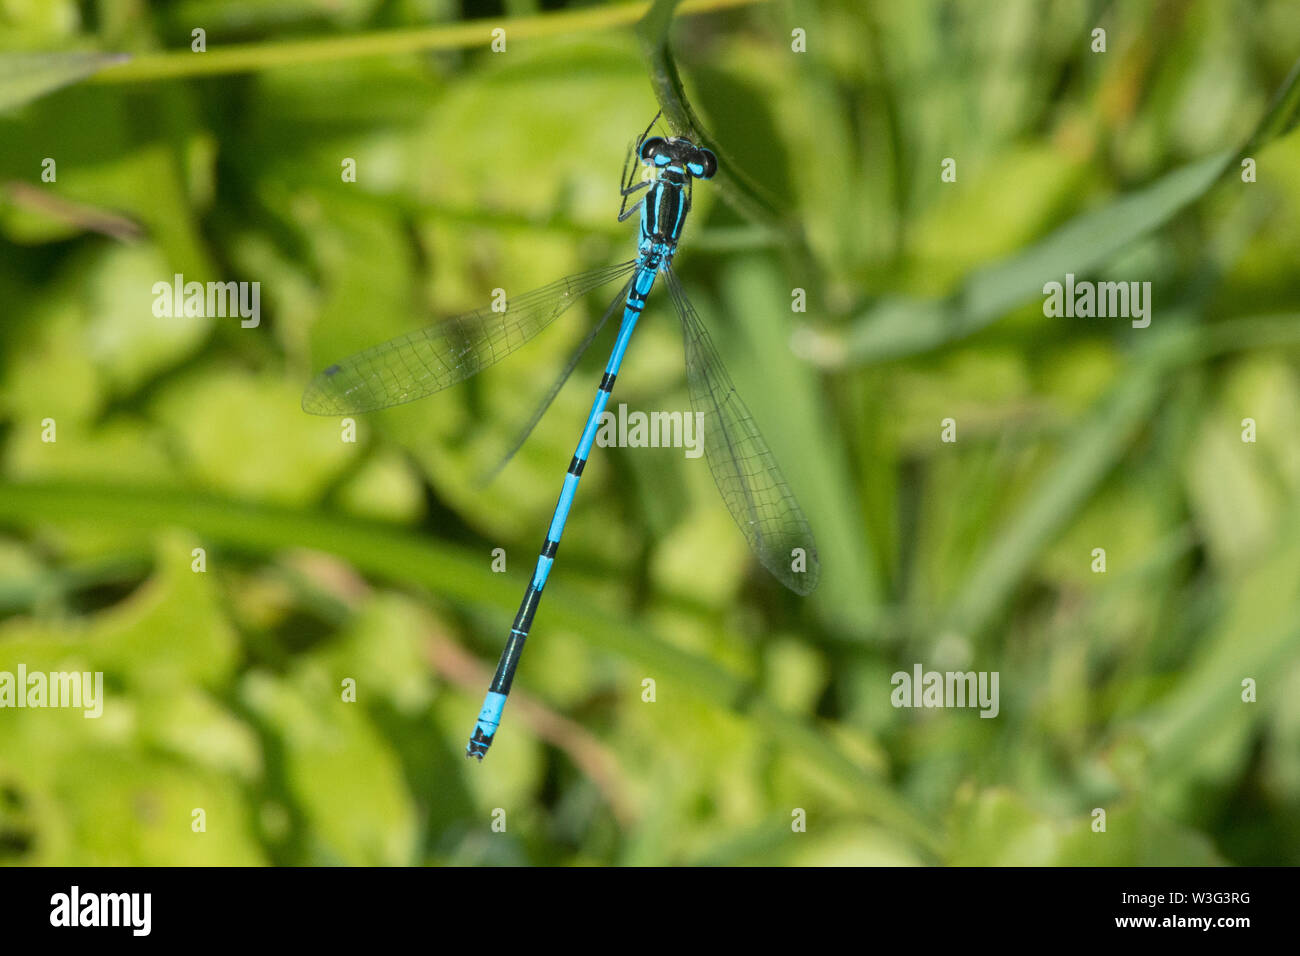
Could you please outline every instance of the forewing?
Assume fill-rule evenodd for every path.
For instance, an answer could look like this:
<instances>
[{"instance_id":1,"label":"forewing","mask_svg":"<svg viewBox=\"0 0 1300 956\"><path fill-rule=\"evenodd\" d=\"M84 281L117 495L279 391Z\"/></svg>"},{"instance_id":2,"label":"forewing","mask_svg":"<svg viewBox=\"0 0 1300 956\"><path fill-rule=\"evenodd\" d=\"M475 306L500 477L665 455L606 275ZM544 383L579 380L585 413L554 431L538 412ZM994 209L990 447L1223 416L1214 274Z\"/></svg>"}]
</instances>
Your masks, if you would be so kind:
<instances>
[{"instance_id":1,"label":"forewing","mask_svg":"<svg viewBox=\"0 0 1300 956\"><path fill-rule=\"evenodd\" d=\"M302 400L303 409L312 414L335 415L365 412L413 401L459 382L492 365L525 344L586 293L631 273L637 263L631 261L570 276L506 301L506 310L499 312L488 307L428 326L369 348L326 368L309 383Z\"/></svg>"},{"instance_id":2,"label":"forewing","mask_svg":"<svg viewBox=\"0 0 1300 956\"><path fill-rule=\"evenodd\" d=\"M629 278L607 308L598 323L591 328L582 341L578 344L566 365L540 400L536 403L531 415L518 430L513 441L492 470L483 474L480 479L484 484L492 481L505 467L524 444L562 389L584 355L613 315L625 307L627 295L634 280Z\"/></svg>"}]
</instances>

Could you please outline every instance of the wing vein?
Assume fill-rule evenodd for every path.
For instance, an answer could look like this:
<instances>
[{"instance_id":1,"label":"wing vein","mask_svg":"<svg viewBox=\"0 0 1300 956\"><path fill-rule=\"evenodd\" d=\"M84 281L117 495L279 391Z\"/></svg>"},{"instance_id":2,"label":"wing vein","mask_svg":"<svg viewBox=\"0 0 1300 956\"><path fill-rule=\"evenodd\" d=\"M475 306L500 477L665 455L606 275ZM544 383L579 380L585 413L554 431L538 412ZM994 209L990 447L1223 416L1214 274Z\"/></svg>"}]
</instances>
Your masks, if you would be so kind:
<instances>
[{"instance_id":1,"label":"wing vein","mask_svg":"<svg viewBox=\"0 0 1300 956\"><path fill-rule=\"evenodd\" d=\"M498 362L531 340L584 294L631 273L636 268L636 259L571 276L508 300L504 313L488 307L413 331L361 351L326 368L309 383L302 400L303 409L312 414L334 415L364 412L411 402L457 383Z\"/></svg>"},{"instance_id":2,"label":"wing vein","mask_svg":"<svg viewBox=\"0 0 1300 956\"><path fill-rule=\"evenodd\" d=\"M703 415L705 455L719 492L759 561L783 584L800 594L810 593L819 581L820 565L812 530L757 425L726 370L708 332L688 300L675 273L668 268L666 283L682 324L688 384L693 409Z\"/></svg>"}]
</instances>

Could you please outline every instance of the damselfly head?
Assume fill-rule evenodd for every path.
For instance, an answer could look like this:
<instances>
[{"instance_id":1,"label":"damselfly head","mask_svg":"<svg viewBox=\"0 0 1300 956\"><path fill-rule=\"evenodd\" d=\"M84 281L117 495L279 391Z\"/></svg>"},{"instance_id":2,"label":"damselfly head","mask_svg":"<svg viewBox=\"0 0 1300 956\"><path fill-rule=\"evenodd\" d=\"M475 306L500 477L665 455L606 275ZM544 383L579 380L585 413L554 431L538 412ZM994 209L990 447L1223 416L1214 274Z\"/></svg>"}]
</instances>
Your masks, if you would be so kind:
<instances>
[{"instance_id":1,"label":"damselfly head","mask_svg":"<svg viewBox=\"0 0 1300 956\"><path fill-rule=\"evenodd\" d=\"M715 154L706 148L698 147L687 139L678 137L669 138L657 137L650 137L641 144L639 158L646 165L661 169L675 167L695 178L706 180L711 179L717 171L717 159Z\"/></svg>"}]
</instances>

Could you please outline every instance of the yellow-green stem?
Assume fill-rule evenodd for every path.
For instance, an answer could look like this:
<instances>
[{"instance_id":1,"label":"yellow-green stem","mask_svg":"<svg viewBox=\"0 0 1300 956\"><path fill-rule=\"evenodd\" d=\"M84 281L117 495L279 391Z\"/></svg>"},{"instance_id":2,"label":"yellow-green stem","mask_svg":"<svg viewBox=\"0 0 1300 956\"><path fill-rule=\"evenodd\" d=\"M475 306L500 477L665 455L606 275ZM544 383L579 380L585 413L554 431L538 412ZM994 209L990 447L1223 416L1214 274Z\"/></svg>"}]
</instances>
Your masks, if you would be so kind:
<instances>
[{"instance_id":1,"label":"yellow-green stem","mask_svg":"<svg viewBox=\"0 0 1300 956\"><path fill-rule=\"evenodd\" d=\"M494 28L506 29L509 41L591 32L634 23L642 17L650 6L649 2L633 2L598 8L558 12L517 19L487 19L421 28L375 32L366 34L215 47L201 54L185 50L145 54L97 73L89 82L104 83L128 83L236 73L355 58L486 46L492 42ZM678 11L684 15L699 14L759 3L767 0L684 0Z\"/></svg>"}]
</instances>

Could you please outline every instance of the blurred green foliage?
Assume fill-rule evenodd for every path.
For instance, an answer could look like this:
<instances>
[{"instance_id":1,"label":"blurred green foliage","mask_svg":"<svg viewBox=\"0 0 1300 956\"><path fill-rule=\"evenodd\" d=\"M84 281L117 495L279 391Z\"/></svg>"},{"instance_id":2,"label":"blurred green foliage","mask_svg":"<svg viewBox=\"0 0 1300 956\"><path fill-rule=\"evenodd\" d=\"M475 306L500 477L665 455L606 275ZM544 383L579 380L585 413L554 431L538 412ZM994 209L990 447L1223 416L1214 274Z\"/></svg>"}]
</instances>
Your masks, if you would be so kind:
<instances>
[{"instance_id":1,"label":"blurred green foliage","mask_svg":"<svg viewBox=\"0 0 1300 956\"><path fill-rule=\"evenodd\" d=\"M108 701L98 721L71 710L0 710L0 862L23 864L791 863L796 864L1251 864L1300 862L1300 314L1300 137L1295 136L1300 25L1287 1L911 3L702 3L635 33L632 18L598 4L468 3L469 34L447 0L0 0L0 670L103 670ZM601 449L588 468L498 743L481 767L462 751L605 357L594 350L519 455L491 486L478 483L600 307L599 294L510 361L435 399L359 419L356 445L298 407L307 376L334 359L429 321L630 253L632 228L614 223L617 178L627 144L657 109L656 96L719 151L734 179L701 188L677 266L818 532L824 581L802 601L756 569L701 463L670 449ZM676 320L656 292L617 387L632 408L687 408ZM1154 284L1153 324L1043 317L1041 286L1065 274ZM925 668L1000 672L1001 714L891 708L891 673ZM263 322L153 316L153 284L172 277L261 282ZM210 53L258 45L189 79L191 29L204 26ZM474 16L506 25L507 51L490 52ZM382 32L405 53L362 57L361 38ZM492 549L507 549L508 573L491 573ZM807 289L808 313L791 314L794 288ZM942 419L957 420L958 442L939 441ZM1258 681L1258 702L1241 701L1242 679ZM1241 158L1257 161L1257 182L1241 181Z\"/></svg>"}]
</instances>

